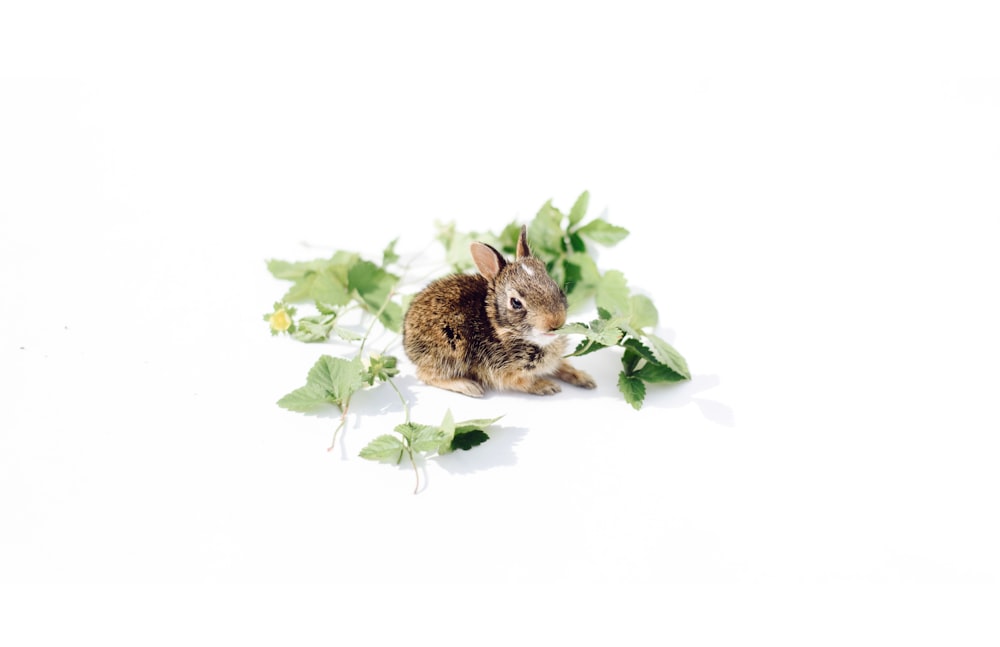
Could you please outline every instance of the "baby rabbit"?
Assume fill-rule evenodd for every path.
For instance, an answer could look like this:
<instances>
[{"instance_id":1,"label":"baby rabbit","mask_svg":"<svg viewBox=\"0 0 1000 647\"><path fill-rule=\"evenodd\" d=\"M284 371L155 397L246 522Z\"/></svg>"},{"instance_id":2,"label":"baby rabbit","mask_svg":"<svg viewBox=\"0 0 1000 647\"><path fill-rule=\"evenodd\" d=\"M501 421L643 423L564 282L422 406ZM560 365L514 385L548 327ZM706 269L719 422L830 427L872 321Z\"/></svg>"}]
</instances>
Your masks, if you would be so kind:
<instances>
[{"instance_id":1,"label":"baby rabbit","mask_svg":"<svg viewBox=\"0 0 1000 647\"><path fill-rule=\"evenodd\" d=\"M563 359L567 338L552 332L564 324L566 317L566 296L548 275L544 263L532 256L526 240L526 227L522 227L517 245L516 260L509 262L492 246L479 242L471 244L471 255L480 274L457 274L436 280L415 296L405 315L402 341L406 354L415 365L418 378L428 384L474 397L483 396L485 389L512 390L551 396L562 389L551 377L588 389L597 386L589 375L573 367Z\"/></svg>"}]
</instances>

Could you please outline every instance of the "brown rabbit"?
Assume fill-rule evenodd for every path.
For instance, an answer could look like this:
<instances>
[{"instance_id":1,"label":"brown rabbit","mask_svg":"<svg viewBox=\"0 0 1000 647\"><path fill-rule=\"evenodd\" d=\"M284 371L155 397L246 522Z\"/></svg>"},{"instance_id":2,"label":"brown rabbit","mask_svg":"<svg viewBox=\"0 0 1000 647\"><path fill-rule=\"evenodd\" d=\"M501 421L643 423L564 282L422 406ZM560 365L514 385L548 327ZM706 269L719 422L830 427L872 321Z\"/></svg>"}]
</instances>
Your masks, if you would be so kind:
<instances>
[{"instance_id":1,"label":"brown rabbit","mask_svg":"<svg viewBox=\"0 0 1000 647\"><path fill-rule=\"evenodd\" d=\"M516 260L510 263L493 247L480 242L471 244L471 254L480 274L456 274L434 281L413 298L404 318L403 344L407 355L415 365L418 378L428 384L475 397L482 396L486 388L552 395L562 389L551 377L585 388L595 388L595 383L589 375L571 366L564 358L567 337L552 332L564 324L566 317L566 296L547 273L544 263L532 256L526 240L526 228L522 227L517 245Z\"/></svg>"}]
</instances>

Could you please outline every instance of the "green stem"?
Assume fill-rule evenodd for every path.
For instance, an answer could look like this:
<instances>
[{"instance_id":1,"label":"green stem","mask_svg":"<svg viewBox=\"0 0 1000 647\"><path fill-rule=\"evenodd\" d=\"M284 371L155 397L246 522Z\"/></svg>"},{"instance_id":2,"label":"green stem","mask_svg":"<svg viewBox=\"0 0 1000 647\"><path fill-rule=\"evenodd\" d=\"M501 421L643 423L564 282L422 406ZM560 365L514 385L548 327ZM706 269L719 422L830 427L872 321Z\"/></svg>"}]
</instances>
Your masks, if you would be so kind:
<instances>
[{"instance_id":1,"label":"green stem","mask_svg":"<svg viewBox=\"0 0 1000 647\"><path fill-rule=\"evenodd\" d=\"M388 382L399 398L403 406L405 415L405 423L410 424L410 413L409 409L408 404L398 387L395 384L391 378L388 378L384 381Z\"/></svg>"},{"instance_id":2,"label":"green stem","mask_svg":"<svg viewBox=\"0 0 1000 647\"><path fill-rule=\"evenodd\" d=\"M419 476L419 472L412 449L407 446L407 451L409 455L410 460L414 470L415 476L415 487L413 493L415 495L419 493L420 481Z\"/></svg>"}]
</instances>

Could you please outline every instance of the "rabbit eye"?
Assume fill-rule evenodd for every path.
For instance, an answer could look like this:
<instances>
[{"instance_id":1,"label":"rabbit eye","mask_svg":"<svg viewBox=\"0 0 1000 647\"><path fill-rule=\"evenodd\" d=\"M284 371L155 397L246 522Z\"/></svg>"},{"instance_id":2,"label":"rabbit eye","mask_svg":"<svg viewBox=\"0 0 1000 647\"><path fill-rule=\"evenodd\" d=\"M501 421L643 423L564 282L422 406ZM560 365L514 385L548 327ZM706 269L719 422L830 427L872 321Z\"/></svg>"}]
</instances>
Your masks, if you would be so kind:
<instances>
[{"instance_id":1,"label":"rabbit eye","mask_svg":"<svg viewBox=\"0 0 1000 647\"><path fill-rule=\"evenodd\" d=\"M520 300L513 296L510 300L510 305L513 309L517 310L521 310L523 308L523 304Z\"/></svg>"}]
</instances>

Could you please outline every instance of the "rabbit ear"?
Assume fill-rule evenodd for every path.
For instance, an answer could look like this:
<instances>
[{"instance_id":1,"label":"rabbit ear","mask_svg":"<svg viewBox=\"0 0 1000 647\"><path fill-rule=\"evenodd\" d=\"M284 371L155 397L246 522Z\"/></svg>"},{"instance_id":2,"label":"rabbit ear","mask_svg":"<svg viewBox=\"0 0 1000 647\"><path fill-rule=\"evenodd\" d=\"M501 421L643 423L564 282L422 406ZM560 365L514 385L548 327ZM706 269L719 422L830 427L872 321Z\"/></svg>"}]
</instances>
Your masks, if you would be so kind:
<instances>
[{"instance_id":1,"label":"rabbit ear","mask_svg":"<svg viewBox=\"0 0 1000 647\"><path fill-rule=\"evenodd\" d=\"M475 242L471 244L470 249L473 260L480 273L487 279L492 280L497 276L502 268L506 265L506 261L498 251L489 245L479 242Z\"/></svg>"},{"instance_id":2,"label":"rabbit ear","mask_svg":"<svg viewBox=\"0 0 1000 647\"><path fill-rule=\"evenodd\" d=\"M519 258L531 257L531 252L527 243L526 234L526 225L523 225L518 239L517 246L516 258L521 259Z\"/></svg>"}]
</instances>

